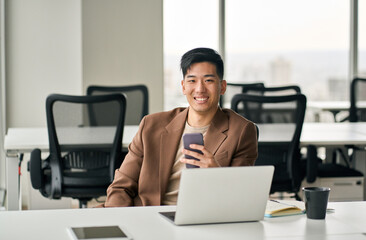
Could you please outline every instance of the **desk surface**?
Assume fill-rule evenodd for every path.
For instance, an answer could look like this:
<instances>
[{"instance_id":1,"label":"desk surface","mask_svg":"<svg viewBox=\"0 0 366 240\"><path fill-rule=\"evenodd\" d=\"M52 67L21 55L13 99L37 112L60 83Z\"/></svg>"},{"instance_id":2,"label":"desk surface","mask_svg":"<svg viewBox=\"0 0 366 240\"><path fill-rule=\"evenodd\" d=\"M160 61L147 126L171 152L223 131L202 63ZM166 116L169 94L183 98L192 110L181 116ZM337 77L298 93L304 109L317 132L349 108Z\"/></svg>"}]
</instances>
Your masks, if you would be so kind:
<instances>
[{"instance_id":1,"label":"desk surface","mask_svg":"<svg viewBox=\"0 0 366 240\"><path fill-rule=\"evenodd\" d=\"M361 122L353 123L346 122L342 123L304 123L300 141L302 145L307 145L311 144L318 145L342 145L347 144L366 145L366 122ZM42 150L48 150L49 146L47 128L10 128L5 138L4 145L4 149L7 151L14 151L29 152L35 148L39 148ZM292 134L291 124L258 124L259 128L259 142L287 142L291 140ZM125 126L123 138L123 147L127 147L132 140L138 129L138 126ZM95 143L103 142L103 137L94 140ZM101 128L101 135L105 134L107 131Z\"/></svg>"},{"instance_id":2,"label":"desk surface","mask_svg":"<svg viewBox=\"0 0 366 240\"><path fill-rule=\"evenodd\" d=\"M7 151L15 151L19 150L22 152L30 152L35 148L39 148L45 151L49 149L48 131L47 128L9 128L6 136L4 142L4 149ZM111 136L115 133L109 130L114 130L113 128L103 127L95 127L93 128L76 128L70 129L68 136L67 142L71 144L75 144L75 142L86 142L88 145L93 144L102 144L106 142L110 142ZM127 148L129 144L138 130L138 126L132 125L127 125L124 127L123 138L122 143L124 148ZM79 139L81 135L76 131L84 131L87 130L92 130L100 136L97 138Z\"/></svg>"},{"instance_id":3,"label":"desk surface","mask_svg":"<svg viewBox=\"0 0 366 240\"><path fill-rule=\"evenodd\" d=\"M334 117L335 122L337 122L337 114L343 111L349 111L350 107L350 101L308 101L307 104L307 109L312 110L314 113L315 120L318 122L320 121L320 112L329 112L333 114L333 119ZM357 104L357 108L362 110L366 110L366 101L357 101L356 106Z\"/></svg>"},{"instance_id":4,"label":"desk surface","mask_svg":"<svg viewBox=\"0 0 366 240\"><path fill-rule=\"evenodd\" d=\"M301 135L300 142L302 146L312 145L323 146L344 146L345 144L360 145L366 145L366 122L362 122L352 123L347 122L343 123L304 123ZM258 124L259 130L259 142L287 142L291 140L294 124Z\"/></svg>"},{"instance_id":5,"label":"desk surface","mask_svg":"<svg viewBox=\"0 0 366 240\"><path fill-rule=\"evenodd\" d=\"M154 239L158 240L193 239L208 239L212 240L221 239L292 239L344 239L351 240L365 239L366 225L366 202L339 202L335 203L329 203L328 207L336 209L333 213L328 213L325 220L311 220L302 215L274 218L265 218L261 221L257 222L180 226L176 226L161 216L157 212L174 210L176 206L152 207L136 207L101 209L80 209L58 210L18 211L12 211L0 212L0 239L55 239L70 239L66 228L72 226L84 226L119 225L128 232L136 240Z\"/></svg>"},{"instance_id":6,"label":"desk surface","mask_svg":"<svg viewBox=\"0 0 366 240\"><path fill-rule=\"evenodd\" d=\"M366 122L359 122L355 123L346 122L342 123L305 123L303 128L300 141L301 145L305 145L305 146L310 144L324 146L344 146L345 144L360 145L366 145Z\"/></svg>"},{"instance_id":7,"label":"desk surface","mask_svg":"<svg viewBox=\"0 0 366 240\"><path fill-rule=\"evenodd\" d=\"M350 107L350 101L311 101L307 102L307 107L310 108L323 111L348 111ZM365 109L366 109L366 101L359 101L356 103L358 108Z\"/></svg>"},{"instance_id":8,"label":"desk surface","mask_svg":"<svg viewBox=\"0 0 366 240\"><path fill-rule=\"evenodd\" d=\"M18 166L19 153L24 153L31 152L33 149L38 148L45 152L47 152L49 148L48 133L47 128L9 128L4 141L4 148L6 152L6 175L7 193L6 197L7 207L8 210L20 210L21 198L19 189ZM95 127L91 128L85 127L80 128L73 128L75 129L65 128L67 133L63 135L66 143L74 145L92 145L103 146L110 143L114 135L113 128L103 127ZM124 149L126 149L138 130L138 126L125 126L124 129L122 144ZM87 137L83 134L78 134L80 131L93 133L97 132L99 136L95 137L92 133L93 137Z\"/></svg>"},{"instance_id":9,"label":"desk surface","mask_svg":"<svg viewBox=\"0 0 366 240\"><path fill-rule=\"evenodd\" d=\"M48 151L48 137L46 128L10 128L5 138L4 147L6 152L7 172L7 199L8 209L13 210L19 209L20 200L18 172L18 154L31 151L35 148L39 148L44 151ZM319 146L343 146L346 144L362 146L366 146L366 122L361 122L357 123L305 123L303 127L300 143L303 147L311 144ZM259 124L259 142L289 142L291 139L291 130L288 124ZM123 138L123 146L125 149L132 140L138 129L138 126L125 126ZM90 139L96 144L103 143L103 137L95 139Z\"/></svg>"}]
</instances>

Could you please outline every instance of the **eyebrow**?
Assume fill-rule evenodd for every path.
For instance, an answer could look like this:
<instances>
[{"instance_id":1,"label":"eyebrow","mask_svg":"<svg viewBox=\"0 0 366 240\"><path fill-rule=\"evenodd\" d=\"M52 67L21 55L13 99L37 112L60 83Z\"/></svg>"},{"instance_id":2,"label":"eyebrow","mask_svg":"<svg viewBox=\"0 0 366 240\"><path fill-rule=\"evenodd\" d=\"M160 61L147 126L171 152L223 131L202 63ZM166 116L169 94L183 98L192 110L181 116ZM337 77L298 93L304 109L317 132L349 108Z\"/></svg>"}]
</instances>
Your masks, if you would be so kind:
<instances>
[{"instance_id":1,"label":"eyebrow","mask_svg":"<svg viewBox=\"0 0 366 240\"><path fill-rule=\"evenodd\" d=\"M215 77L215 75L213 74L208 74L204 75L204 77ZM192 77L196 77L196 75L188 75L185 77L189 78Z\"/></svg>"}]
</instances>

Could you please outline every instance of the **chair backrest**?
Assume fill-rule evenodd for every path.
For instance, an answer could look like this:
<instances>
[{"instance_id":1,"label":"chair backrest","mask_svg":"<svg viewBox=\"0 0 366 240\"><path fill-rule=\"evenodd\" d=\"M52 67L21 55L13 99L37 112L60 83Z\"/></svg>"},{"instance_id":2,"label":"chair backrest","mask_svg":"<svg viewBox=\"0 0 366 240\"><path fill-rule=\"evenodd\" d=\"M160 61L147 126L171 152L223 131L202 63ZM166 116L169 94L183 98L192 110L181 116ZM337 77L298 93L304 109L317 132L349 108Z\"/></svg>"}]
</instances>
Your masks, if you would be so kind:
<instances>
[{"instance_id":1,"label":"chair backrest","mask_svg":"<svg viewBox=\"0 0 366 240\"><path fill-rule=\"evenodd\" d=\"M252 83L227 83L227 89L226 94L221 96L220 99L220 105L222 108L225 101L225 99L230 99L236 94L240 93L244 93L246 88L249 87L264 87L264 83L260 82L256 82Z\"/></svg>"},{"instance_id":2,"label":"chair backrest","mask_svg":"<svg viewBox=\"0 0 366 240\"><path fill-rule=\"evenodd\" d=\"M248 86L247 88L243 89L244 93L253 95L266 96L279 96L297 94L301 93L300 87L295 85L288 85L284 86L273 87L255 86ZM263 109L261 103L249 103L253 106L246 106L248 107L260 109L263 111L267 111L267 116L271 118L277 117L277 120L272 120L277 123L282 122L295 122L288 118L295 118L295 113L291 107L289 108L287 107L288 103L278 103L274 106L269 108ZM249 104L248 102L244 104Z\"/></svg>"},{"instance_id":3,"label":"chair backrest","mask_svg":"<svg viewBox=\"0 0 366 240\"><path fill-rule=\"evenodd\" d=\"M349 121L352 122L362 121L366 121L366 111L361 111L357 106L357 102L361 100L366 100L366 93L365 95L366 89L366 78L354 78L351 83L350 94L350 102L349 117Z\"/></svg>"},{"instance_id":4,"label":"chair backrest","mask_svg":"<svg viewBox=\"0 0 366 240\"><path fill-rule=\"evenodd\" d=\"M296 193L299 190L301 181L305 175L301 173L300 160L300 149L299 145L306 107L306 98L303 94L299 94L279 96L265 96L245 94L238 94L233 97L231 104L231 108L248 119L259 125L259 130L263 133L263 128L261 131L261 124L274 124L273 127L277 127L286 124L286 129L292 129L292 137L290 142L258 143L258 158L255 165L275 165L275 172L271 192L282 191L287 191ZM286 111L283 111L285 106Z\"/></svg>"},{"instance_id":5,"label":"chair backrest","mask_svg":"<svg viewBox=\"0 0 366 240\"><path fill-rule=\"evenodd\" d=\"M145 115L149 114L149 101L148 88L144 85L117 86L96 86L92 85L87 88L87 95L100 95L114 93L121 93L125 95L127 100L126 114L125 125L138 125L142 119ZM110 117L104 113L104 109L94 109L94 116L96 120L92 120L93 123L97 125L101 122L108 122Z\"/></svg>"},{"instance_id":6,"label":"chair backrest","mask_svg":"<svg viewBox=\"0 0 366 240\"><path fill-rule=\"evenodd\" d=\"M81 196L86 196L93 195L93 188L100 188L105 190L112 181L114 176L115 162L122 156L122 141L126 104L126 98L121 94L115 94L96 96L76 96L56 94L47 96L46 107L50 154L47 160L51 172L48 186L46 186L50 198L59 198L62 196L67 196L77 198ZM102 107L104 103L109 105L109 111L115 112L114 126L108 125L103 125L96 127L91 124L88 115L88 107Z\"/></svg>"},{"instance_id":7,"label":"chair backrest","mask_svg":"<svg viewBox=\"0 0 366 240\"><path fill-rule=\"evenodd\" d=\"M243 93L245 93L255 95L274 96L290 95L292 94L301 93L301 89L299 86L295 85L288 85L284 86L271 87L257 86L249 86L244 89L243 88Z\"/></svg>"}]
</instances>

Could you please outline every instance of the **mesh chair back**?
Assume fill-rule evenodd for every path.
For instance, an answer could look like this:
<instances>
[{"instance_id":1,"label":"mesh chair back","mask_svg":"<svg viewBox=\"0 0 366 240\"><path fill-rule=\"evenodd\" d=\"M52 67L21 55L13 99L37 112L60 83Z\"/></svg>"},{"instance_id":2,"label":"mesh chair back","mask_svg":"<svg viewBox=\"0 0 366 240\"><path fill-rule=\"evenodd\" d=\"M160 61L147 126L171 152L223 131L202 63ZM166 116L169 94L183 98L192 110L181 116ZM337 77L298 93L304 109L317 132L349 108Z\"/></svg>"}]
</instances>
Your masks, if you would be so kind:
<instances>
[{"instance_id":1,"label":"mesh chair back","mask_svg":"<svg viewBox=\"0 0 366 240\"><path fill-rule=\"evenodd\" d=\"M301 93L301 90L299 86L295 85L288 85L286 86L273 87L255 86L249 86L244 89L243 88L243 93L245 93L255 95L272 96L276 96L289 95L294 94Z\"/></svg>"},{"instance_id":2,"label":"mesh chair back","mask_svg":"<svg viewBox=\"0 0 366 240\"><path fill-rule=\"evenodd\" d=\"M240 93L244 93L246 88L249 87L264 87L264 83L260 82L257 82L253 83L227 83L227 87L225 95L222 95L220 98L220 106L223 107L223 105L226 99L232 99L232 97L236 94Z\"/></svg>"},{"instance_id":3,"label":"mesh chair back","mask_svg":"<svg viewBox=\"0 0 366 240\"><path fill-rule=\"evenodd\" d=\"M233 97L231 104L231 108L248 119L258 124L261 134L265 134L265 129L261 129L261 124L265 124L270 128L284 128L286 132L291 131L291 137L288 142L258 142L258 158L255 165L275 165L275 171L271 192L282 191L287 191L296 193L299 189L302 180L305 175L301 172L300 159L300 150L299 145L302 128L304 120L306 105L306 97L300 94L281 96L263 96L244 94L238 94Z\"/></svg>"},{"instance_id":4,"label":"mesh chair back","mask_svg":"<svg viewBox=\"0 0 366 240\"><path fill-rule=\"evenodd\" d=\"M295 121L296 117L296 112L293 111L294 107L294 103L288 102L276 103L276 104L266 103L267 107L262 107L262 103L258 102L247 102L246 109L259 109L257 111L262 119L256 119L258 123L290 123ZM249 86L244 89L244 93L253 95L266 96L279 96L295 94L301 93L300 87L293 85L289 85L287 86L275 87L253 86ZM251 110L252 114L255 113Z\"/></svg>"},{"instance_id":5,"label":"mesh chair back","mask_svg":"<svg viewBox=\"0 0 366 240\"><path fill-rule=\"evenodd\" d=\"M89 86L87 89L87 95L101 95L113 93L120 93L124 94L127 100L125 125L138 125L144 116L149 113L148 107L149 103L148 88L144 85L132 85L130 86ZM97 126L102 123L106 123L110 122L110 117L105 112L108 108L104 108L99 109L95 108L91 119L92 123ZM109 114L111 114L109 110Z\"/></svg>"},{"instance_id":6,"label":"mesh chair back","mask_svg":"<svg viewBox=\"0 0 366 240\"><path fill-rule=\"evenodd\" d=\"M58 198L61 196L68 196L77 198L86 196L90 197L100 194L104 195L107 187L112 182L115 168L115 163L121 157L122 151L122 141L126 101L125 96L118 94L95 96L72 96L68 95L52 94L46 99L46 108L50 150L49 162L51 173L51 178L49 189L52 198ZM114 125L108 124L101 124L97 126L91 124L88 114L88 109L93 108L104 108L104 104L108 105L108 111L113 111L110 121Z\"/></svg>"},{"instance_id":7,"label":"mesh chair back","mask_svg":"<svg viewBox=\"0 0 366 240\"><path fill-rule=\"evenodd\" d=\"M366 101L366 78L354 78L351 83L350 100L349 121L351 122L366 121L366 111L362 110L357 107L359 101Z\"/></svg>"}]
</instances>

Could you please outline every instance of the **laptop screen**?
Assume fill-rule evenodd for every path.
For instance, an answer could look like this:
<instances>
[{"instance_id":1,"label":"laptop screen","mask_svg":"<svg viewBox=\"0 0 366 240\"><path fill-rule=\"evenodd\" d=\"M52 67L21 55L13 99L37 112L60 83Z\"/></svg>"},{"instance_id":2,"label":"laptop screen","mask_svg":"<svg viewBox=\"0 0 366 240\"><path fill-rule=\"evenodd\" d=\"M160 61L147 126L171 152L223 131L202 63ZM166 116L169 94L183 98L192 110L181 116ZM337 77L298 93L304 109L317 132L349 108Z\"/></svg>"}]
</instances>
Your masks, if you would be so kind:
<instances>
[{"instance_id":1,"label":"laptop screen","mask_svg":"<svg viewBox=\"0 0 366 240\"><path fill-rule=\"evenodd\" d=\"M174 223L178 225L229 222L252 221L257 221L263 219L266 205L268 198L274 170L274 166L251 166L247 167L233 167L198 169L183 169L181 178L176 211Z\"/></svg>"}]
</instances>

